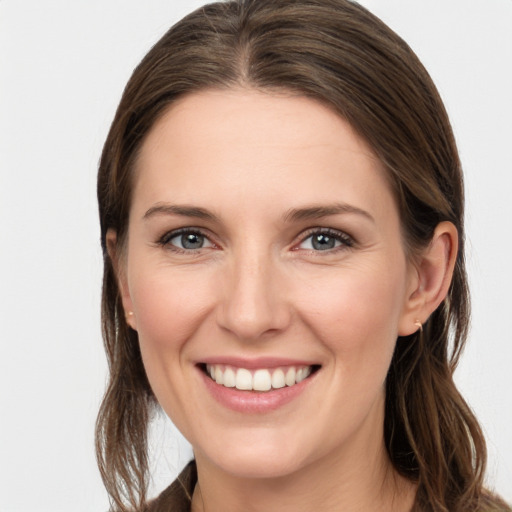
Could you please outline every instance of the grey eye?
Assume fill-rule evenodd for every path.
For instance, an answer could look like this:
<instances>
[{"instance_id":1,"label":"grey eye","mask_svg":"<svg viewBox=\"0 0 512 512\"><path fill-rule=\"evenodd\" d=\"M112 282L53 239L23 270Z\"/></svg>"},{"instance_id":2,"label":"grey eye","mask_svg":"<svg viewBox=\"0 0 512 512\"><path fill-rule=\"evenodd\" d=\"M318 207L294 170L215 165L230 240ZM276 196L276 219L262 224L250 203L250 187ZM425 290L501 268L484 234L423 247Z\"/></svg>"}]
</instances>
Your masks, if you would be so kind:
<instances>
[{"instance_id":1,"label":"grey eye","mask_svg":"<svg viewBox=\"0 0 512 512\"><path fill-rule=\"evenodd\" d=\"M322 251L330 250L340 246L342 243L338 237L330 235L326 233L315 233L303 240L304 241L300 244L300 248L309 250Z\"/></svg>"},{"instance_id":2,"label":"grey eye","mask_svg":"<svg viewBox=\"0 0 512 512\"><path fill-rule=\"evenodd\" d=\"M337 240L334 238L325 234L317 234L312 236L312 242L311 240L312 247L316 250L325 250L335 248ZM339 240L338 243L339 245Z\"/></svg>"},{"instance_id":3,"label":"grey eye","mask_svg":"<svg viewBox=\"0 0 512 512\"><path fill-rule=\"evenodd\" d=\"M328 235L320 234L321 235L316 235L312 237L311 243L314 249L316 249L319 251L323 251L326 249L333 249L336 245L336 239Z\"/></svg>"},{"instance_id":4,"label":"grey eye","mask_svg":"<svg viewBox=\"0 0 512 512\"><path fill-rule=\"evenodd\" d=\"M211 242L205 236L200 233L192 232L187 232L176 235L169 239L170 244L181 249L188 250L195 250L203 248L212 246Z\"/></svg>"}]
</instances>

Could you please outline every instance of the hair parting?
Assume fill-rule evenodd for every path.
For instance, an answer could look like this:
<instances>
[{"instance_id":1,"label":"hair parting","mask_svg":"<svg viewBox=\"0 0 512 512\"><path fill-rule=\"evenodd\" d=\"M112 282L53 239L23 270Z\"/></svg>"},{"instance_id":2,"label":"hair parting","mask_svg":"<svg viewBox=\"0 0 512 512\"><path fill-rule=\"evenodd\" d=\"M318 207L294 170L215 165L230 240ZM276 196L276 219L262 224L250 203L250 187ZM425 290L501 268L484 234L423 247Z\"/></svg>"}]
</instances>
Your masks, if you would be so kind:
<instances>
[{"instance_id":1,"label":"hair parting","mask_svg":"<svg viewBox=\"0 0 512 512\"><path fill-rule=\"evenodd\" d=\"M98 195L104 265L102 305L102 329L109 366L109 381L97 421L96 446L99 467L115 512L146 511L148 486L147 426L156 403L143 367L137 335L126 323L113 264L107 248L107 230L115 231L121 252L126 233L137 155L145 138L158 119L180 98L204 89L249 88L274 94L293 94L315 99L343 117L366 140L385 167L398 204L405 245L411 257L427 246L438 223L445 220L454 223L459 235L459 250L453 279L447 298L416 334L398 339L386 384L385 439L389 457L398 472L418 484L414 511L459 512L510 510L504 503L484 490L486 456L485 441L476 418L454 385L453 375L466 340L470 306L464 256L464 200L462 172L454 137L443 103L429 75L407 44L380 20L355 2L344 0L235 0L205 5L178 22L152 48L133 73L125 89L103 149L98 174Z\"/></svg>"}]
</instances>

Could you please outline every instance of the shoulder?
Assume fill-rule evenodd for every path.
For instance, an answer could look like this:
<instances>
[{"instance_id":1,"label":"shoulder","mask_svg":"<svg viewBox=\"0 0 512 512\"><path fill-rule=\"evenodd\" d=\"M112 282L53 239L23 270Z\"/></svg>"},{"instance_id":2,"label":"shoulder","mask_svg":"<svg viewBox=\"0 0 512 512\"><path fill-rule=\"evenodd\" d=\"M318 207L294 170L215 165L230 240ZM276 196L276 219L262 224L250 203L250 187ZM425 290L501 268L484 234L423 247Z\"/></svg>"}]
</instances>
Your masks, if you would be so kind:
<instances>
[{"instance_id":1,"label":"shoulder","mask_svg":"<svg viewBox=\"0 0 512 512\"><path fill-rule=\"evenodd\" d=\"M192 494L197 481L197 471L195 461L191 461L184 469L173 483L168 487L156 498L149 503L146 512L190 512L191 500Z\"/></svg>"}]
</instances>

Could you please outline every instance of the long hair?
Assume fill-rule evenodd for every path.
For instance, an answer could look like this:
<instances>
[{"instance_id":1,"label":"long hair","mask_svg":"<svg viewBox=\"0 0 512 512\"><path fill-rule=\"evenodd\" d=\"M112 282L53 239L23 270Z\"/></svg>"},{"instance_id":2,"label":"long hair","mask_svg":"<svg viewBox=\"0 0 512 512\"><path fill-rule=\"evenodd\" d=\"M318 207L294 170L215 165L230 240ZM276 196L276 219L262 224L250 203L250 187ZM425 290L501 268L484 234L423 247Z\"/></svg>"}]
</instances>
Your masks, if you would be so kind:
<instances>
[{"instance_id":1,"label":"long hair","mask_svg":"<svg viewBox=\"0 0 512 512\"><path fill-rule=\"evenodd\" d=\"M439 221L451 221L458 230L460 244L453 279L447 298L427 321L422 332L398 340L386 383L385 443L395 470L417 483L416 509L421 511L468 512L492 508L498 501L484 493L483 482L486 460L485 442L477 420L453 383L453 374L465 342L469 320L469 299L464 257L464 206L462 172L454 137L443 103L429 75L408 45L382 22L357 3L346 0L235 0L211 4L199 9L174 25L146 55L128 82L103 149L98 176L98 194L104 264L102 315L103 334L110 370L108 386L97 421L97 453L100 470L116 511L144 510L148 484L147 427L156 402L144 372L136 332L130 329L125 320L114 270L106 248L107 229L115 230L121 251L127 228L133 178L133 164L149 130L176 99L203 89L241 86L269 92L286 91L318 100L345 119L366 140L385 167L399 208L406 251L411 258L429 243Z\"/></svg>"}]
</instances>

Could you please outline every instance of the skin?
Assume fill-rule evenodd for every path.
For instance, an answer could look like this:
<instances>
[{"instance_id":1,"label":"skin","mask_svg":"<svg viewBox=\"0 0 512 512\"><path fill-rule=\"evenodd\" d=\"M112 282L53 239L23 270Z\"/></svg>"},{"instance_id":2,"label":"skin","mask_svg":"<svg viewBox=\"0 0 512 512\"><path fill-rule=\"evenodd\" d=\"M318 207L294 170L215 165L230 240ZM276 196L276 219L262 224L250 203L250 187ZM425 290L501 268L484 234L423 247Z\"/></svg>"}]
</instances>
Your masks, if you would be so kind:
<instances>
[{"instance_id":1,"label":"skin","mask_svg":"<svg viewBox=\"0 0 512 512\"><path fill-rule=\"evenodd\" d=\"M411 510L415 487L394 473L383 444L384 385L397 337L415 332L447 294L456 253L456 230L450 223L439 224L430 246L412 261L406 256L397 206L381 164L364 141L335 113L310 99L237 89L196 93L176 102L152 129L144 143L137 164L127 240L121 249L113 232L108 233L109 249L117 267L122 297L130 325L138 332L144 364L153 390L161 406L192 444L198 465L199 485L194 494L193 510L277 510L283 511L340 510ZM320 366L298 398L273 411L255 414L236 412L218 403L207 390L198 363L208 358L229 356L297 358ZM180 249L181 238L174 230L191 227L205 237L202 249ZM323 251L313 247L311 235L327 230L336 240L335 247ZM210 216L176 210L175 206L206 209ZM331 208L339 210L312 217L311 208ZM292 214L308 208L309 216Z\"/></svg>"}]
</instances>

